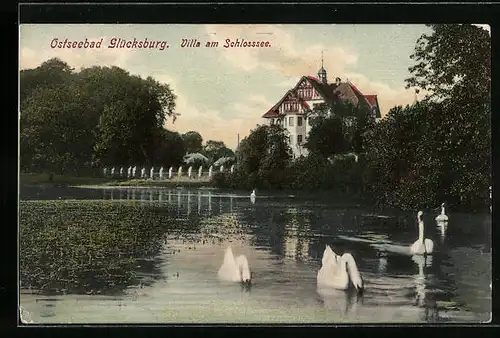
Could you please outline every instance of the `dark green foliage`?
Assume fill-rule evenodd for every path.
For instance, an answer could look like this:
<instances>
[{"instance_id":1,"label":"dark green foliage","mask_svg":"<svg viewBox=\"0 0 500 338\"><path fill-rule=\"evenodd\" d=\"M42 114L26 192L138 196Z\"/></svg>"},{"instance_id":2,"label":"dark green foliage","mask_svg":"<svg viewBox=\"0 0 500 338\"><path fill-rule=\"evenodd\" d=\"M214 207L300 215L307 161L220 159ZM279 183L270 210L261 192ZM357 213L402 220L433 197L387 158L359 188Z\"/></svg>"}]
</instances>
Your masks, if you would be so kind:
<instances>
[{"instance_id":1,"label":"dark green foliage","mask_svg":"<svg viewBox=\"0 0 500 338\"><path fill-rule=\"evenodd\" d=\"M202 146L203 140L202 136L197 132L195 131L188 131L182 135L182 137L184 144L185 149L187 153L194 153L201 152L203 148Z\"/></svg>"},{"instance_id":2,"label":"dark green foliage","mask_svg":"<svg viewBox=\"0 0 500 338\"><path fill-rule=\"evenodd\" d=\"M181 135L177 132L172 131L164 129L157 136L156 146L154 152L154 163L158 166L162 166L165 168L172 166L176 166L181 165L183 160L183 156L185 153L185 148L183 140Z\"/></svg>"},{"instance_id":3,"label":"dark green foliage","mask_svg":"<svg viewBox=\"0 0 500 338\"><path fill-rule=\"evenodd\" d=\"M348 148L347 141L344 132L344 127L341 118L337 116L327 117L328 118L317 117L305 143L306 148L311 152L319 154L325 158L335 154L345 152Z\"/></svg>"},{"instance_id":4,"label":"dark green foliage","mask_svg":"<svg viewBox=\"0 0 500 338\"><path fill-rule=\"evenodd\" d=\"M252 183L259 188L272 188L279 189L283 188L283 178L285 174L292 157L290 147L286 141L288 136L285 129L277 124L270 126L259 126L251 132L249 136L242 140L238 153L239 160L237 174L246 177L246 182L243 186L248 187Z\"/></svg>"},{"instance_id":5,"label":"dark green foliage","mask_svg":"<svg viewBox=\"0 0 500 338\"><path fill-rule=\"evenodd\" d=\"M408 87L432 91L423 102L404 108L394 107L386 118L365 135L365 149L369 168L366 173L367 189L378 203L406 209L436 206L443 202L464 208L481 209L489 204L488 188L491 184L490 66L490 37L486 31L471 25L430 25L433 31L430 35L424 34L418 41L412 58L418 63L410 68L411 77L407 80Z\"/></svg>"},{"instance_id":6,"label":"dark green foliage","mask_svg":"<svg viewBox=\"0 0 500 338\"><path fill-rule=\"evenodd\" d=\"M350 102L338 100L330 108L325 104L319 104L306 114L307 118L311 119L311 127L305 146L310 152L315 153L327 158L335 154L340 154L348 151L361 152L363 136L366 131L370 129L374 122L371 111L365 102L355 105ZM331 109L332 113L328 114Z\"/></svg>"},{"instance_id":7,"label":"dark green foliage","mask_svg":"<svg viewBox=\"0 0 500 338\"><path fill-rule=\"evenodd\" d=\"M490 100L491 82L491 40L488 32L482 28L469 24L434 24L428 25L432 30L432 34L423 34L417 41L414 53L410 57L415 61L415 65L409 68L411 77L406 80L408 88L413 87L419 90L431 91L426 97L433 99L457 98L465 93L469 94L467 98L479 99L485 102Z\"/></svg>"},{"instance_id":8,"label":"dark green foliage","mask_svg":"<svg viewBox=\"0 0 500 338\"><path fill-rule=\"evenodd\" d=\"M20 74L21 102L21 121L20 136L21 170L35 172L50 171L67 174L81 174L91 168L104 165L115 165L148 164L157 165L171 162L176 163L184 154L172 154L171 158L161 158L161 153L166 154L165 148L176 151L183 151L175 138L166 137L164 126L166 117L175 115L175 96L167 84L162 84L149 77L145 79L131 75L124 70L117 67L94 67L83 69L77 74L65 63L58 59L51 59L35 69L23 70Z\"/></svg>"},{"instance_id":9,"label":"dark green foliage","mask_svg":"<svg viewBox=\"0 0 500 338\"><path fill-rule=\"evenodd\" d=\"M203 148L203 155L207 157L211 163L212 163L223 157L234 157L235 153L225 145L225 143L221 141L210 140L206 142Z\"/></svg>"},{"instance_id":10,"label":"dark green foliage","mask_svg":"<svg viewBox=\"0 0 500 338\"><path fill-rule=\"evenodd\" d=\"M490 130L487 112L478 110L473 113L468 114L466 109L461 108L462 113L457 115L456 106L442 103L423 102L406 108L398 107L391 110L388 116L367 135L366 143L371 145L366 150L366 157L369 164L367 190L371 192L379 203L395 206L405 209L427 207L434 207L444 201L453 206L466 206L477 209L488 203L488 188L491 184L490 143Z\"/></svg>"}]
</instances>

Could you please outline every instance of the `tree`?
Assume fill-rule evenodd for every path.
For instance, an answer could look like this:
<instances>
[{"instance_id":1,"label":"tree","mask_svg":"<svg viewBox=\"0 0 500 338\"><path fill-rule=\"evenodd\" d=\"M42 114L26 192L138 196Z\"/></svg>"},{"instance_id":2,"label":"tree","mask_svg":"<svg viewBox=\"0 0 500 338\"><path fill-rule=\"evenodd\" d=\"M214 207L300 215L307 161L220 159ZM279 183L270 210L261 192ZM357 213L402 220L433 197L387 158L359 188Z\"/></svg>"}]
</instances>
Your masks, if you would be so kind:
<instances>
[{"instance_id":1,"label":"tree","mask_svg":"<svg viewBox=\"0 0 500 338\"><path fill-rule=\"evenodd\" d=\"M287 141L288 137L287 131L279 125L261 125L251 131L250 135L243 139L240 144L239 151L239 172L246 176L256 180L256 184L262 187L275 188L281 188L286 180L285 173L287 167L290 163L292 156L291 149Z\"/></svg>"},{"instance_id":2,"label":"tree","mask_svg":"<svg viewBox=\"0 0 500 338\"><path fill-rule=\"evenodd\" d=\"M491 39L487 30L471 25L454 24L452 25L429 25L432 30L432 34L423 34L417 41L415 53L411 56L417 63L408 69L412 75L407 81L407 87L413 87L417 90L422 89L430 92L424 100L434 102L440 102L440 106L434 106L434 113L427 115L429 151L436 159L439 155L441 172L440 186L442 191L441 195L456 204L466 205L476 208L480 204L486 202L488 187L491 183Z\"/></svg>"},{"instance_id":3,"label":"tree","mask_svg":"<svg viewBox=\"0 0 500 338\"><path fill-rule=\"evenodd\" d=\"M465 123L459 117L451 118L456 114L456 110L442 103L422 102L405 108L397 107L391 110L386 118L380 122L368 136L366 158L370 165L368 183L369 191L375 194L379 202L407 209L413 209L423 207L434 207L444 201L453 206L465 206L477 208L486 201L488 187L490 183L489 145L482 135L474 133L470 136L464 128L456 128L457 124Z\"/></svg>"},{"instance_id":4,"label":"tree","mask_svg":"<svg viewBox=\"0 0 500 338\"><path fill-rule=\"evenodd\" d=\"M109 94L113 99L105 105L97 127L97 137L95 149L97 155L103 164L132 164L137 163L152 164L155 150L155 141L163 128L165 116L173 114L175 106L175 97L167 85L163 85L149 78L145 80L136 76L131 76L120 68L113 67L111 71L114 78L114 86Z\"/></svg>"},{"instance_id":5,"label":"tree","mask_svg":"<svg viewBox=\"0 0 500 338\"><path fill-rule=\"evenodd\" d=\"M86 118L83 107L78 100L73 100L78 94L78 89L74 86L49 88L37 87L21 105L20 138L21 167L25 170L31 169L42 170L49 170L60 173L76 171L91 159L92 145L91 129Z\"/></svg>"},{"instance_id":6,"label":"tree","mask_svg":"<svg viewBox=\"0 0 500 338\"><path fill-rule=\"evenodd\" d=\"M126 71L117 67L94 67L83 69L76 74L70 66L58 59L51 59L36 68L22 71L20 84L21 90L21 165L23 170L42 170L73 171L99 164L111 165L147 163L154 163L159 140L164 138L164 124L166 117L175 115L175 95L167 84L162 84L149 77L145 79L131 75Z\"/></svg>"},{"instance_id":7,"label":"tree","mask_svg":"<svg viewBox=\"0 0 500 338\"><path fill-rule=\"evenodd\" d=\"M69 84L74 78L73 68L58 58L53 58L44 62L38 67L34 69L20 70L20 103L24 102L29 95L37 88L54 88Z\"/></svg>"},{"instance_id":8,"label":"tree","mask_svg":"<svg viewBox=\"0 0 500 338\"><path fill-rule=\"evenodd\" d=\"M204 147L203 152L208 159L209 157L210 162L213 162L221 158L226 157L234 157L235 153L230 149L226 147L225 143L222 141L208 140L210 141L207 141Z\"/></svg>"},{"instance_id":9,"label":"tree","mask_svg":"<svg viewBox=\"0 0 500 338\"><path fill-rule=\"evenodd\" d=\"M281 189L286 184L286 168L290 165L292 158L292 151L287 141L289 132L280 125L275 125L267 126L266 150L263 157L262 155L258 174L265 187L266 186Z\"/></svg>"},{"instance_id":10,"label":"tree","mask_svg":"<svg viewBox=\"0 0 500 338\"><path fill-rule=\"evenodd\" d=\"M185 153L184 143L181 136L178 132L171 131L166 129L162 129L158 134L157 138L156 149L154 156L154 165L168 167L181 165L183 161L183 157Z\"/></svg>"},{"instance_id":11,"label":"tree","mask_svg":"<svg viewBox=\"0 0 500 338\"><path fill-rule=\"evenodd\" d=\"M194 131L188 131L182 135L182 140L183 138L185 148L188 153L200 152L202 151L202 147L203 139L201 135L198 132Z\"/></svg>"},{"instance_id":12,"label":"tree","mask_svg":"<svg viewBox=\"0 0 500 338\"><path fill-rule=\"evenodd\" d=\"M344 124L341 115L329 115L329 107L325 104L321 104L314 107L314 109L307 114L307 118L311 119L311 126L312 126L304 146L312 153L318 154L326 158L334 154L343 152L348 149L347 142L344 133Z\"/></svg>"},{"instance_id":13,"label":"tree","mask_svg":"<svg viewBox=\"0 0 500 338\"><path fill-rule=\"evenodd\" d=\"M421 207L425 204L431 204L435 199L436 181L430 179L437 171L430 170L430 164L435 162L429 155L429 148L432 143L422 137L427 134L426 116L430 115L428 104L421 103L413 106L408 106L404 108L400 106L391 109L385 118L374 126L372 130L365 135L365 152L366 160L369 164L368 170L366 174L366 192L371 192L374 198L378 203L403 208L409 208ZM438 168L434 164L434 169Z\"/></svg>"},{"instance_id":14,"label":"tree","mask_svg":"<svg viewBox=\"0 0 500 338\"><path fill-rule=\"evenodd\" d=\"M267 130L268 126L259 126L252 130L248 136L243 139L240 143L239 152L240 166L243 172L250 174L251 173L255 173L259 170L260 166L260 161L262 157L263 157L267 150Z\"/></svg>"},{"instance_id":15,"label":"tree","mask_svg":"<svg viewBox=\"0 0 500 338\"><path fill-rule=\"evenodd\" d=\"M491 89L491 39L487 31L479 27L468 24L432 24L427 26L431 28L432 33L423 35L417 40L414 53L409 57L417 63L408 69L412 76L406 79L407 88L429 91L426 98L438 100L453 97L467 93L469 97L479 97L488 102Z\"/></svg>"}]
</instances>

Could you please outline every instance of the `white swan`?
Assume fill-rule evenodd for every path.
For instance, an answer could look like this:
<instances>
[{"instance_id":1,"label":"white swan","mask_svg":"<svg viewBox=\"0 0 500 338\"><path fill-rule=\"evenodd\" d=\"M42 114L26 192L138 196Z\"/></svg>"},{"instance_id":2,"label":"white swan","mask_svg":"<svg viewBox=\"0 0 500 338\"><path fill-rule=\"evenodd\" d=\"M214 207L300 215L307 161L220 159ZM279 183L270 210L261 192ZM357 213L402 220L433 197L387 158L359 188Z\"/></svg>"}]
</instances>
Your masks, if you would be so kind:
<instances>
[{"instance_id":1,"label":"white swan","mask_svg":"<svg viewBox=\"0 0 500 338\"><path fill-rule=\"evenodd\" d=\"M412 254L420 254L418 255L431 254L433 251L433 241L429 239L424 239L424 223L422 217L423 213L424 212L420 211L417 214L417 218L419 230L419 238L411 245L410 250Z\"/></svg>"},{"instance_id":2,"label":"white swan","mask_svg":"<svg viewBox=\"0 0 500 338\"><path fill-rule=\"evenodd\" d=\"M331 248L327 245L322 258L322 266L317 275L317 282L318 286L335 288L341 290L347 290L349 286L349 282L350 280L358 292L361 292L363 288L363 282L354 259L350 253L346 253L341 256L335 254Z\"/></svg>"},{"instance_id":3,"label":"white swan","mask_svg":"<svg viewBox=\"0 0 500 338\"><path fill-rule=\"evenodd\" d=\"M489 187L490 204L490 212L492 212L492 207L491 203L492 195L492 186Z\"/></svg>"},{"instance_id":4,"label":"white swan","mask_svg":"<svg viewBox=\"0 0 500 338\"><path fill-rule=\"evenodd\" d=\"M250 195L250 199L252 203L256 203L255 202L256 197L255 190L254 188L252 192Z\"/></svg>"},{"instance_id":5,"label":"white swan","mask_svg":"<svg viewBox=\"0 0 500 338\"><path fill-rule=\"evenodd\" d=\"M448 217L445 213L445 203L442 203L441 206L441 214L440 214L434 219L438 222L446 222L448 221Z\"/></svg>"},{"instance_id":6,"label":"white swan","mask_svg":"<svg viewBox=\"0 0 500 338\"><path fill-rule=\"evenodd\" d=\"M247 259L243 254L235 258L232 251L231 247L228 247L225 252L224 259L223 263L218 272L218 277L223 280L227 281L236 282L242 282L247 284L251 283L251 275Z\"/></svg>"},{"instance_id":7,"label":"white swan","mask_svg":"<svg viewBox=\"0 0 500 338\"><path fill-rule=\"evenodd\" d=\"M21 305L19 308L20 314L20 318L22 323L25 324L30 324L35 322L31 319L31 316L29 312L25 310Z\"/></svg>"}]
</instances>

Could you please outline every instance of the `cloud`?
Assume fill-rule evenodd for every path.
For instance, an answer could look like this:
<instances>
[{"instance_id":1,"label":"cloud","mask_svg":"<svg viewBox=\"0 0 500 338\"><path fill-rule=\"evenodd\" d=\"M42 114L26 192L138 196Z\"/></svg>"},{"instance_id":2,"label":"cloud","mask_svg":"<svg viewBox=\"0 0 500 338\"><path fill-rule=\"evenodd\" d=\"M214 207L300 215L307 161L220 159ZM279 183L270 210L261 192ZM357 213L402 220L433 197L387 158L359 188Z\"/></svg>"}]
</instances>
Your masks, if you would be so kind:
<instances>
[{"instance_id":1,"label":"cloud","mask_svg":"<svg viewBox=\"0 0 500 338\"><path fill-rule=\"evenodd\" d=\"M382 117L384 117L391 108L400 105L405 106L408 104L412 104L415 100L415 94L414 90L401 88L402 89L394 89L381 82L372 81L362 74L352 73L345 73L346 77L364 94L377 94ZM416 99L421 99L424 95L420 92Z\"/></svg>"},{"instance_id":2,"label":"cloud","mask_svg":"<svg viewBox=\"0 0 500 338\"><path fill-rule=\"evenodd\" d=\"M365 94L378 94L382 117L386 114L388 110L397 105L404 105L413 103L415 99L414 91L402 88L398 89L392 88L386 84L372 80L361 74L349 71L349 67L357 64L358 56L344 47L336 45L326 45L316 44L301 46L294 40L293 36L286 31L284 25L206 25L205 27L212 40L219 41L229 38L233 40L237 38L243 38L249 41L258 40L270 40L273 48L218 48L222 55L230 64L248 73L259 67L276 72L285 77L284 81L277 83L276 87L283 88L283 92L293 87L301 76L316 74L320 60L318 56L324 51L324 68L328 70L329 74L334 74L344 80L347 78L352 82ZM334 82L330 77L329 81Z\"/></svg>"},{"instance_id":3,"label":"cloud","mask_svg":"<svg viewBox=\"0 0 500 338\"><path fill-rule=\"evenodd\" d=\"M189 102L188 96L178 87L178 80L165 73L160 74L156 73L155 77L158 81L169 84L177 97L176 104L176 111L180 115L173 124L170 118L165 125L167 129L183 133L193 130L200 133L204 141L213 140L218 140L222 141L230 148L235 149L238 142L238 133L241 140L249 134L251 130L259 123L263 122L261 116L264 109L269 109L271 103L267 101L263 95L250 95L245 102L237 103L232 104L230 111L234 113L227 117L222 116L220 111L204 107L199 107Z\"/></svg>"},{"instance_id":4,"label":"cloud","mask_svg":"<svg viewBox=\"0 0 500 338\"><path fill-rule=\"evenodd\" d=\"M173 125L171 119L167 121L166 128L183 133L192 130L198 131L203 137L205 141L211 139L224 141L228 147L235 148L237 144L238 132L241 139L246 136L253 127L262 120L260 118L262 110L270 108L269 104L262 95L250 96L248 101L234 105L234 114L228 118L222 117L220 111L202 107L197 107L190 103L188 94L179 90L178 80L166 73L159 73L155 71L134 71L134 65L131 61L133 51L126 49L113 49L103 48L99 50L81 49L47 49L39 51L29 47L21 47L19 55L20 69L36 68L49 59L56 56L78 70L83 67L89 67L97 65L104 66L117 66L128 70L131 74L138 75L144 78L151 76L161 82L169 84L177 96L176 105L176 112L181 114ZM256 108L252 113L251 106ZM92 39L97 41L101 37ZM108 39L104 37L104 42Z\"/></svg>"},{"instance_id":5,"label":"cloud","mask_svg":"<svg viewBox=\"0 0 500 338\"><path fill-rule=\"evenodd\" d=\"M219 41L219 46L228 38L234 41L238 39L244 39L248 41L270 41L271 48L218 48L223 57L234 66L248 72L252 71L260 67L269 70L277 72L286 77L299 77L305 74L313 74L317 71L320 61L319 57L322 50L329 56L325 58L324 66L332 72L337 73L344 70L347 66L357 64L357 55L340 46L326 46L319 44L304 46L299 46L292 35L287 32L282 25L239 25L206 25L205 29L213 41Z\"/></svg>"},{"instance_id":6,"label":"cloud","mask_svg":"<svg viewBox=\"0 0 500 338\"><path fill-rule=\"evenodd\" d=\"M77 49L59 48L39 50L35 50L29 47L20 47L19 60L20 69L36 68L49 59L57 57L71 66L78 70L83 67L98 66L116 66L125 68L126 64L130 61L132 54L132 50L126 49L111 49L107 48L93 49L85 48ZM88 37L89 41L96 41L101 39L101 37ZM107 37L103 36L103 43L108 40Z\"/></svg>"}]
</instances>

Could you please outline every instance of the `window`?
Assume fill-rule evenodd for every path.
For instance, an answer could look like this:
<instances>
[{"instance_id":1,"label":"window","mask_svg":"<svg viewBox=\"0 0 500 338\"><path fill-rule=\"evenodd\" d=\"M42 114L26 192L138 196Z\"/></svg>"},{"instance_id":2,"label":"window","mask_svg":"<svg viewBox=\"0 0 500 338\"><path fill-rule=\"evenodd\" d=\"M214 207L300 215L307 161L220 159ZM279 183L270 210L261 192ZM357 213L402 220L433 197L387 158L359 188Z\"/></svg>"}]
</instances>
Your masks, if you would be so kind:
<instances>
[{"instance_id":1,"label":"window","mask_svg":"<svg viewBox=\"0 0 500 338\"><path fill-rule=\"evenodd\" d=\"M284 121L284 127L287 127L287 120L285 116Z\"/></svg>"},{"instance_id":2,"label":"window","mask_svg":"<svg viewBox=\"0 0 500 338\"><path fill-rule=\"evenodd\" d=\"M291 115L291 117L289 117L289 126L294 126L294 119Z\"/></svg>"},{"instance_id":3,"label":"window","mask_svg":"<svg viewBox=\"0 0 500 338\"><path fill-rule=\"evenodd\" d=\"M300 145L302 144L303 139L302 135L297 135L297 144Z\"/></svg>"},{"instance_id":4,"label":"window","mask_svg":"<svg viewBox=\"0 0 500 338\"><path fill-rule=\"evenodd\" d=\"M270 124L273 125L274 125L274 119L271 118L270 120Z\"/></svg>"},{"instance_id":5,"label":"window","mask_svg":"<svg viewBox=\"0 0 500 338\"><path fill-rule=\"evenodd\" d=\"M300 117L297 117L297 126L302 126L302 117L298 116Z\"/></svg>"}]
</instances>

